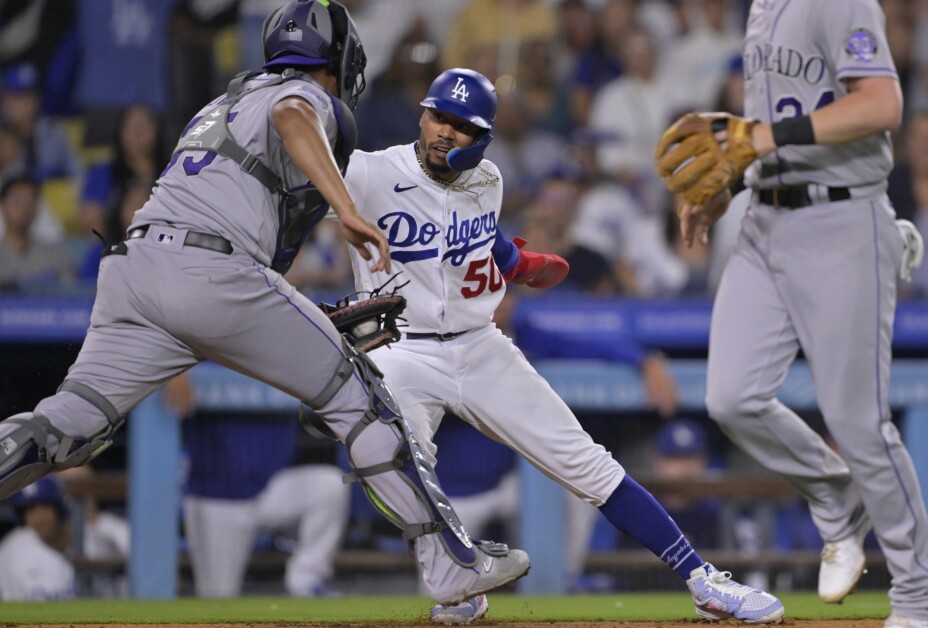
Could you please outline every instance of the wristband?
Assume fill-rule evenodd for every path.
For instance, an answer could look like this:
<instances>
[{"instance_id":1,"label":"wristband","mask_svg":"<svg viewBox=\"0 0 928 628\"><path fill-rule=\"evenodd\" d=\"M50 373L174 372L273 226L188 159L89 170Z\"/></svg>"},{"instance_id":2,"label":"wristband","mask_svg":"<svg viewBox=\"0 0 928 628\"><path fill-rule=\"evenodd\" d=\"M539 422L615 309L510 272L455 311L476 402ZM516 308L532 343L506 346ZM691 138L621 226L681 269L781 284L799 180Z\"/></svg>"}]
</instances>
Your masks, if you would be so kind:
<instances>
[{"instance_id":1,"label":"wristband","mask_svg":"<svg viewBox=\"0 0 928 628\"><path fill-rule=\"evenodd\" d=\"M791 117L772 124L771 127L774 142L778 147L786 145L808 145L816 143L814 131L810 115Z\"/></svg>"}]
</instances>

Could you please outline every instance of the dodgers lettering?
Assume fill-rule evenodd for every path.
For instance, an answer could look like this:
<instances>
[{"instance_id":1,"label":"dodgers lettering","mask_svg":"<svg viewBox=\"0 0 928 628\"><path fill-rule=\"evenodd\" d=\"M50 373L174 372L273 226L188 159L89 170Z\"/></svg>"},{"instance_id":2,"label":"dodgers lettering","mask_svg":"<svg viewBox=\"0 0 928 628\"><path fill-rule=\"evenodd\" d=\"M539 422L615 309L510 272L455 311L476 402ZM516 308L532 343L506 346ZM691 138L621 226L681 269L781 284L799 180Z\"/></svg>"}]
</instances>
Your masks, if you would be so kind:
<instances>
[{"instance_id":1,"label":"dodgers lettering","mask_svg":"<svg viewBox=\"0 0 928 628\"><path fill-rule=\"evenodd\" d=\"M407 213L399 211L385 214L376 223L386 234L390 245L402 248L418 245L427 245L439 234L439 228L432 222L427 222L420 228L415 218Z\"/></svg>"},{"instance_id":2,"label":"dodgers lettering","mask_svg":"<svg viewBox=\"0 0 928 628\"><path fill-rule=\"evenodd\" d=\"M469 220L462 220L459 224L457 212L453 210L450 224L446 236L446 243L449 248L459 244L468 245L472 239L477 238L490 233L495 233L496 227L496 213L491 211Z\"/></svg>"},{"instance_id":3,"label":"dodgers lettering","mask_svg":"<svg viewBox=\"0 0 928 628\"><path fill-rule=\"evenodd\" d=\"M801 77L807 84L814 85L821 81L825 74L826 63L822 56L810 56L806 57L798 50L781 46L774 48L772 44L765 44L761 46L755 46L753 50L746 51L744 55L745 80L751 81L758 72L779 74L786 77L795 78Z\"/></svg>"}]
</instances>

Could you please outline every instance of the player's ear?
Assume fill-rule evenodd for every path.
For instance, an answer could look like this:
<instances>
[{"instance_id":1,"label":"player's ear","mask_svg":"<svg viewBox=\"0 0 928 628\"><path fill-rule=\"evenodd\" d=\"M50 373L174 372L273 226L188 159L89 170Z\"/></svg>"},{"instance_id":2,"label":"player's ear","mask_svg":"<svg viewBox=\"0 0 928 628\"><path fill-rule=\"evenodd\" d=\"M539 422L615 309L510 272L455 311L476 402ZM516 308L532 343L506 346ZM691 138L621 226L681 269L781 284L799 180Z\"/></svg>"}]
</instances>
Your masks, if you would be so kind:
<instances>
[{"instance_id":1,"label":"player's ear","mask_svg":"<svg viewBox=\"0 0 928 628\"><path fill-rule=\"evenodd\" d=\"M419 124L419 128L422 129L428 115L428 111L427 109L423 109L422 115L420 117Z\"/></svg>"}]
</instances>

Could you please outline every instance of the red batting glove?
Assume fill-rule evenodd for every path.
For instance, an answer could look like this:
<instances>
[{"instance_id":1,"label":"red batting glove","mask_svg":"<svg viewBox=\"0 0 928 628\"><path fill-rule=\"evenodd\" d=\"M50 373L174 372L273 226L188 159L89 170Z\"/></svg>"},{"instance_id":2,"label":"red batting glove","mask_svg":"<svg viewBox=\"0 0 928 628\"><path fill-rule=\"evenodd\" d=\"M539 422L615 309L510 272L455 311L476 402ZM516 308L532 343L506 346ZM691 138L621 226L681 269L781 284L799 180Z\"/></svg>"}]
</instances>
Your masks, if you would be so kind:
<instances>
[{"instance_id":1,"label":"red batting glove","mask_svg":"<svg viewBox=\"0 0 928 628\"><path fill-rule=\"evenodd\" d=\"M514 237L513 242L519 250L519 259L515 267L504 275L504 279L509 283L524 284L530 287L542 289L554 287L566 278L569 271L569 265L566 260L555 254L536 253L522 250L527 241L520 237Z\"/></svg>"}]
</instances>

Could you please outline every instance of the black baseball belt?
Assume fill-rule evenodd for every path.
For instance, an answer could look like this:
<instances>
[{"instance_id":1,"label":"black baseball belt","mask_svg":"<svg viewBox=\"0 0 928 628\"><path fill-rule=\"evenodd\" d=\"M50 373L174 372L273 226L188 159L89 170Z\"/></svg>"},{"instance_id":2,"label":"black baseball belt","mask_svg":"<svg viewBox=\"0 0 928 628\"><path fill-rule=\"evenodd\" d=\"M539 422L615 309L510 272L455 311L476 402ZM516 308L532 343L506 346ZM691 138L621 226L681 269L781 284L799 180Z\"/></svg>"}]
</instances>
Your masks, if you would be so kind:
<instances>
[{"instance_id":1,"label":"black baseball belt","mask_svg":"<svg viewBox=\"0 0 928 628\"><path fill-rule=\"evenodd\" d=\"M224 238L210 234L191 231L188 231L184 239L184 245L204 249L226 254L231 254L233 250L232 244ZM126 240L141 238L145 237L151 225L143 225L145 226L135 228L128 231Z\"/></svg>"},{"instance_id":2,"label":"black baseball belt","mask_svg":"<svg viewBox=\"0 0 928 628\"><path fill-rule=\"evenodd\" d=\"M827 198L813 198L809 191L809 185L795 185L757 190L757 196L760 203L783 209L798 209L821 203L844 201L853 198L848 187L827 187Z\"/></svg>"}]
</instances>

